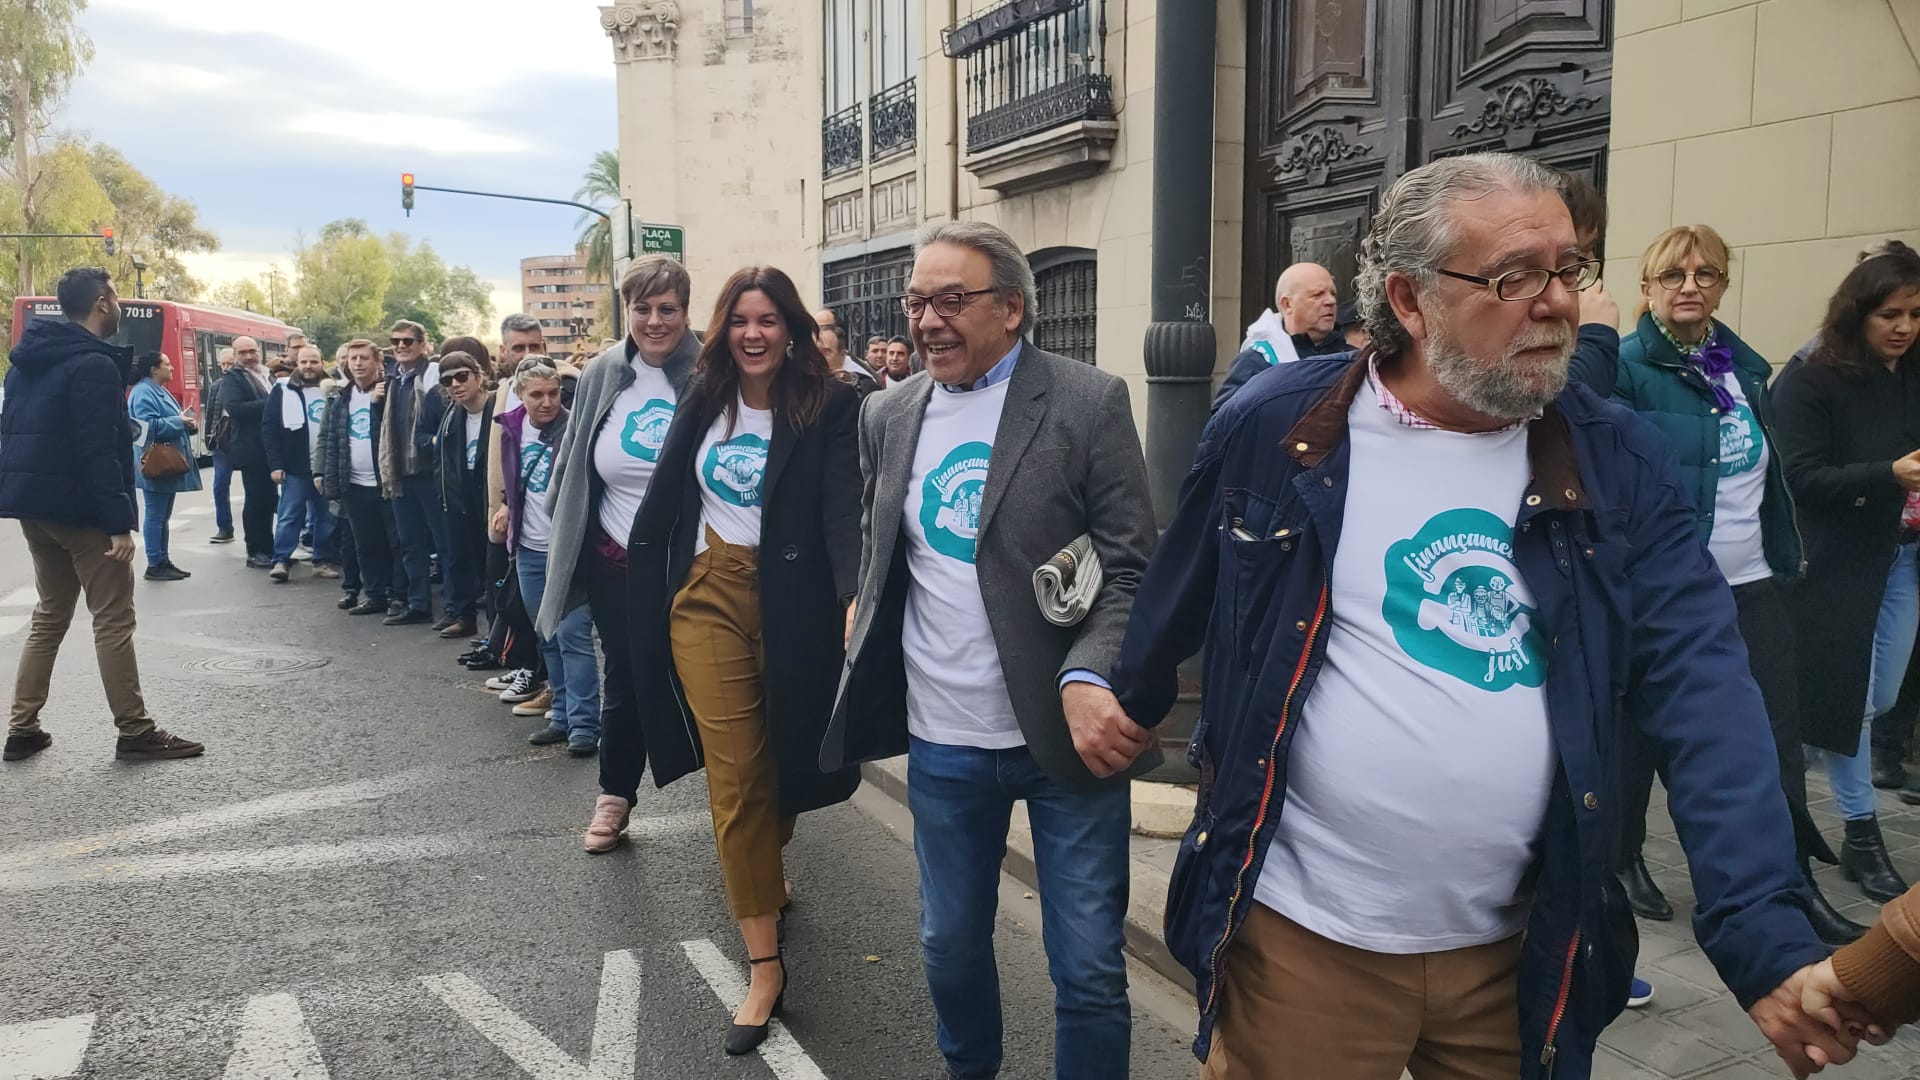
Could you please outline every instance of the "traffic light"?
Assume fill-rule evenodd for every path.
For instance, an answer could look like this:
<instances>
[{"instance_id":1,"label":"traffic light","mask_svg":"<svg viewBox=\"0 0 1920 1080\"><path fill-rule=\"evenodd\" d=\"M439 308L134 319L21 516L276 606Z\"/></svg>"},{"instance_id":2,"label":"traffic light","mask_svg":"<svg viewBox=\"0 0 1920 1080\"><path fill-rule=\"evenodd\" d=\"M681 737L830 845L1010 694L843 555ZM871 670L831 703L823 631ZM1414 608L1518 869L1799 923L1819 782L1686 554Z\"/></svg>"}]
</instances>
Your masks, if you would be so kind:
<instances>
[{"instance_id":1,"label":"traffic light","mask_svg":"<svg viewBox=\"0 0 1920 1080\"><path fill-rule=\"evenodd\" d=\"M105 254L112 257L116 252L116 242L113 228L104 228L101 234L104 240Z\"/></svg>"},{"instance_id":2,"label":"traffic light","mask_svg":"<svg viewBox=\"0 0 1920 1080\"><path fill-rule=\"evenodd\" d=\"M414 204L414 174L409 172L402 174L401 180L402 184L402 206L409 216Z\"/></svg>"}]
</instances>

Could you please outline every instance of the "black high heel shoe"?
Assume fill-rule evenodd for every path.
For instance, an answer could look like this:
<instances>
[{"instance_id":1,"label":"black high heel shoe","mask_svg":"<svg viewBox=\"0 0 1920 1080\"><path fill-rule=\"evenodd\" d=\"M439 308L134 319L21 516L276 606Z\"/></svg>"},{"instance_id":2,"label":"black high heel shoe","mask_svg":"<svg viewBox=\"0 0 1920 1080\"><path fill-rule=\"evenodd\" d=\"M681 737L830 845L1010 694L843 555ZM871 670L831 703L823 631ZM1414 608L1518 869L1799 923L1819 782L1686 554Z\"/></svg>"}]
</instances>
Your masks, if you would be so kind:
<instances>
[{"instance_id":1,"label":"black high heel shoe","mask_svg":"<svg viewBox=\"0 0 1920 1080\"><path fill-rule=\"evenodd\" d=\"M775 956L762 958L750 958L750 965L769 963L779 963L781 972L782 986L769 1012L767 1021L757 1025L731 1024L723 1046L728 1055L739 1056L754 1052L769 1036L771 1020L782 1015L785 991L787 987L787 972L784 965L783 951L778 951Z\"/></svg>"}]
</instances>

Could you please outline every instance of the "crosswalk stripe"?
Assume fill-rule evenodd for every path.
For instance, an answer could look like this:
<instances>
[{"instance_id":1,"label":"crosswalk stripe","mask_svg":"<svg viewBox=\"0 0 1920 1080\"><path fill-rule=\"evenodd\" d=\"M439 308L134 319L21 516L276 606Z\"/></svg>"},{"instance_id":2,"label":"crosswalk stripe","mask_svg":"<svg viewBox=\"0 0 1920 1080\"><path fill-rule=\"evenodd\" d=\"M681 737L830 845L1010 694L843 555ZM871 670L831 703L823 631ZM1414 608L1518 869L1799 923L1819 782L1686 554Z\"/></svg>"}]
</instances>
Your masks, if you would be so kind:
<instances>
[{"instance_id":1,"label":"crosswalk stripe","mask_svg":"<svg viewBox=\"0 0 1920 1080\"><path fill-rule=\"evenodd\" d=\"M90 1039L96 1015L89 1013L55 1019L5 1025L0 1025L0 1080L47 1080L75 1075L80 1070Z\"/></svg>"},{"instance_id":2,"label":"crosswalk stripe","mask_svg":"<svg viewBox=\"0 0 1920 1080\"><path fill-rule=\"evenodd\" d=\"M0 598L0 608L33 607L38 602L38 595L36 587L31 585L18 588L7 594L4 598Z\"/></svg>"},{"instance_id":3,"label":"crosswalk stripe","mask_svg":"<svg viewBox=\"0 0 1920 1080\"><path fill-rule=\"evenodd\" d=\"M292 994L256 995L248 1000L236 1045L223 1074L222 1080L330 1080L330 1076L298 1001Z\"/></svg>"},{"instance_id":4,"label":"crosswalk stripe","mask_svg":"<svg viewBox=\"0 0 1920 1080\"><path fill-rule=\"evenodd\" d=\"M709 939L682 941L682 948L723 1005L730 1011L737 1009L747 995L748 983L738 966L729 961ZM774 1019L767 1039L759 1048L760 1056L780 1080L826 1080L825 1075L807 1054L781 1020Z\"/></svg>"}]
</instances>

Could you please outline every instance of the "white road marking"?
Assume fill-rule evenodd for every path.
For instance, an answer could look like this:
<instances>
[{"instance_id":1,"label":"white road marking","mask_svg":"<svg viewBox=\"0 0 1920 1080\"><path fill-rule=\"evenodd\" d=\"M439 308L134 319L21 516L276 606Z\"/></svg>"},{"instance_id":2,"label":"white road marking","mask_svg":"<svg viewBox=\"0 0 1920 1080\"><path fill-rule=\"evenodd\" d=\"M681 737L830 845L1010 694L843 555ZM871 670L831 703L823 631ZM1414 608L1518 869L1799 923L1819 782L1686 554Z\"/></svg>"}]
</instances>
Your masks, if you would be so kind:
<instances>
[{"instance_id":1,"label":"white road marking","mask_svg":"<svg viewBox=\"0 0 1920 1080\"><path fill-rule=\"evenodd\" d=\"M95 1020L95 1014L90 1013L68 1017L0 1026L0 1080L47 1080L75 1075L81 1067Z\"/></svg>"},{"instance_id":2,"label":"white road marking","mask_svg":"<svg viewBox=\"0 0 1920 1080\"><path fill-rule=\"evenodd\" d=\"M330 1080L330 1076L297 999L292 994L256 995L249 999L236 1045L223 1074L223 1080Z\"/></svg>"},{"instance_id":3,"label":"white road marking","mask_svg":"<svg viewBox=\"0 0 1920 1080\"><path fill-rule=\"evenodd\" d=\"M37 587L28 585L16 589L0 600L0 607L12 608L17 607L25 607L30 608L36 605L38 601Z\"/></svg>"},{"instance_id":4,"label":"white road marking","mask_svg":"<svg viewBox=\"0 0 1920 1080\"><path fill-rule=\"evenodd\" d=\"M736 1010L747 995L748 982L738 966L729 961L709 939L681 942L684 952L728 1011ZM825 1075L807 1054L782 1021L774 1019L768 1036L759 1049L760 1055L775 1075L783 1080L826 1080Z\"/></svg>"},{"instance_id":5,"label":"white road marking","mask_svg":"<svg viewBox=\"0 0 1920 1080\"><path fill-rule=\"evenodd\" d=\"M0 637L4 637L26 628L30 621L30 616L24 615L17 616L9 615L0 615Z\"/></svg>"},{"instance_id":6,"label":"white road marking","mask_svg":"<svg viewBox=\"0 0 1920 1080\"><path fill-rule=\"evenodd\" d=\"M462 973L421 977L425 987L535 1080L624 1080L633 1076L638 1057L638 1000L640 988L640 964L634 953L623 949L605 954L594 1037L588 1064L584 1068L550 1039Z\"/></svg>"}]
</instances>

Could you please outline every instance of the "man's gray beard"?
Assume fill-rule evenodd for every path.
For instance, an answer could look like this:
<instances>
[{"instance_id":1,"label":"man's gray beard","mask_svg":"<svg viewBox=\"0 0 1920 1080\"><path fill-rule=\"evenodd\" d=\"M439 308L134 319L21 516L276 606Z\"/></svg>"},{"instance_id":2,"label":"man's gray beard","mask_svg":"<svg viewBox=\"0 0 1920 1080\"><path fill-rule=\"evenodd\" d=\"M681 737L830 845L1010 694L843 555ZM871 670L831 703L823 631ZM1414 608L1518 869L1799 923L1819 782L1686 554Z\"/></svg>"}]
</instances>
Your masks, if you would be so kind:
<instances>
[{"instance_id":1,"label":"man's gray beard","mask_svg":"<svg viewBox=\"0 0 1920 1080\"><path fill-rule=\"evenodd\" d=\"M1457 346L1444 320L1435 321L1425 347L1425 360L1438 386L1454 400L1479 414L1501 420L1531 419L1560 394L1567 385L1574 338L1570 327L1564 336L1547 331L1532 331L1509 345L1508 354L1492 365L1477 361ZM1515 358L1519 352L1545 346L1560 346L1562 353L1542 382L1534 383L1518 373Z\"/></svg>"}]
</instances>

